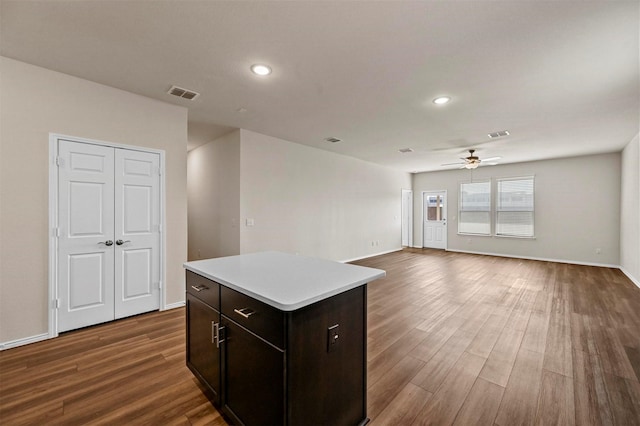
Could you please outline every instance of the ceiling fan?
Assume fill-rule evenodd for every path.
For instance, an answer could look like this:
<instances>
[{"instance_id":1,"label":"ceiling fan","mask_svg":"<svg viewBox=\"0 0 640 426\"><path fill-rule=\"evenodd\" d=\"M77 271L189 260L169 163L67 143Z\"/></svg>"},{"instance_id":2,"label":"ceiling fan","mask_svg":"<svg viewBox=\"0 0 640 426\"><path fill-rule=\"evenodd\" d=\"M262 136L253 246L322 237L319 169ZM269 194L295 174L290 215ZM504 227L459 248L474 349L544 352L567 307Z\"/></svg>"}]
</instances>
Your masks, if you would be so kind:
<instances>
[{"instance_id":1,"label":"ceiling fan","mask_svg":"<svg viewBox=\"0 0 640 426\"><path fill-rule=\"evenodd\" d=\"M485 163L501 159L502 158L498 156L494 157L486 158L482 160L477 156L474 155L475 149L469 149L470 156L466 157L460 157L460 159L464 161L462 162L442 164L441 166L445 166L460 165L460 168L473 169L477 168L481 163L481 162Z\"/></svg>"}]
</instances>

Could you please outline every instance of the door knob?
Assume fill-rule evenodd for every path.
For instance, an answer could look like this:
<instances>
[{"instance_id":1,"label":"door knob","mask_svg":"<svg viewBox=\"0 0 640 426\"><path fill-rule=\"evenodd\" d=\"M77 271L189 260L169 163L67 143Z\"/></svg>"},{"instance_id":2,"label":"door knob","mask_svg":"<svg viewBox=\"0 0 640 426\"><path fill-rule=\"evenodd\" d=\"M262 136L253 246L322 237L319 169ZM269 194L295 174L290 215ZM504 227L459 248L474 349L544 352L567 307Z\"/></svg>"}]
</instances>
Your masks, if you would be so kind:
<instances>
[{"instance_id":1,"label":"door knob","mask_svg":"<svg viewBox=\"0 0 640 426\"><path fill-rule=\"evenodd\" d=\"M123 245L125 243L131 242L130 240L126 240L124 241L120 239L119 238L116 242L117 245Z\"/></svg>"},{"instance_id":2,"label":"door knob","mask_svg":"<svg viewBox=\"0 0 640 426\"><path fill-rule=\"evenodd\" d=\"M112 240L108 240L104 242L100 242L97 244L105 244L107 246L111 246L113 245L113 241Z\"/></svg>"}]
</instances>

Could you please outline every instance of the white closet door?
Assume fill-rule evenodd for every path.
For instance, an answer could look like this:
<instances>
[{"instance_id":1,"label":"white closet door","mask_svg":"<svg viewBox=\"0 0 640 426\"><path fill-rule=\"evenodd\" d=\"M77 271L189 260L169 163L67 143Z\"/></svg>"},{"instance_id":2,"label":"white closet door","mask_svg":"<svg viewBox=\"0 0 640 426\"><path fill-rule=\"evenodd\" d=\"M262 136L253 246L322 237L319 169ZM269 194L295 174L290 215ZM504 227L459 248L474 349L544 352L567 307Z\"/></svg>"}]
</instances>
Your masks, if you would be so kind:
<instances>
[{"instance_id":1,"label":"white closet door","mask_svg":"<svg viewBox=\"0 0 640 426\"><path fill-rule=\"evenodd\" d=\"M65 331L111 320L114 312L114 244L113 240L114 230L114 148L64 141L60 141L59 148L58 186L59 222L58 255L58 297L59 301L58 318L58 331Z\"/></svg>"},{"instance_id":2,"label":"white closet door","mask_svg":"<svg viewBox=\"0 0 640 426\"><path fill-rule=\"evenodd\" d=\"M115 319L159 309L160 234L159 230L160 220L160 178L159 173L160 159L159 154L121 149L115 149Z\"/></svg>"}]
</instances>

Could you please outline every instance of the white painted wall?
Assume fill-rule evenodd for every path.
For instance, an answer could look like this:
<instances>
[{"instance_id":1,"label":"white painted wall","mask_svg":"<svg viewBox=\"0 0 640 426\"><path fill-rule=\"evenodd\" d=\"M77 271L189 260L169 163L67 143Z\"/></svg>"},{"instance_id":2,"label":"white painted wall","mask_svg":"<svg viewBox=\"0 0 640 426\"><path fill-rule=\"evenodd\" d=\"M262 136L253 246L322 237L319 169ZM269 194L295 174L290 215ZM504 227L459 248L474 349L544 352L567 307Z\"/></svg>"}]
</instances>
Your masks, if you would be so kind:
<instances>
[{"instance_id":1,"label":"white painted wall","mask_svg":"<svg viewBox=\"0 0 640 426\"><path fill-rule=\"evenodd\" d=\"M420 247L422 243L422 226L421 197L422 191L446 189L448 193L448 249L534 258L609 265L620 265L620 169L621 157L619 153L608 154L493 166L484 166L473 171L474 180L478 179L525 176L535 175L535 239L457 235L458 186L460 182L469 180L470 172L466 169L424 173L414 175L414 244ZM601 248L601 254L595 254L596 248Z\"/></svg>"},{"instance_id":2,"label":"white painted wall","mask_svg":"<svg viewBox=\"0 0 640 426\"><path fill-rule=\"evenodd\" d=\"M166 278L166 303L184 301L184 272L182 266L187 254L186 148L187 142L187 109L6 58L0 58L1 92L0 117L0 343L47 333L48 277L48 155L49 132L118 143L165 150L166 154Z\"/></svg>"},{"instance_id":3,"label":"white painted wall","mask_svg":"<svg viewBox=\"0 0 640 426\"><path fill-rule=\"evenodd\" d=\"M628 275L640 286L640 140L639 135L637 135L626 147L622 152L621 193L621 209L620 242L621 247L620 258L620 264L625 273Z\"/></svg>"},{"instance_id":4,"label":"white painted wall","mask_svg":"<svg viewBox=\"0 0 640 426\"><path fill-rule=\"evenodd\" d=\"M189 152L188 157L188 253L189 260L235 255L240 254L240 233L239 229L240 207L240 130L236 130Z\"/></svg>"},{"instance_id":5,"label":"white painted wall","mask_svg":"<svg viewBox=\"0 0 640 426\"><path fill-rule=\"evenodd\" d=\"M336 260L347 260L399 249L401 245L401 189L411 189L411 175L352 158L241 129L241 225L240 230L241 252L246 253L267 250L275 250ZM246 219L254 219L255 226L246 226Z\"/></svg>"}]
</instances>

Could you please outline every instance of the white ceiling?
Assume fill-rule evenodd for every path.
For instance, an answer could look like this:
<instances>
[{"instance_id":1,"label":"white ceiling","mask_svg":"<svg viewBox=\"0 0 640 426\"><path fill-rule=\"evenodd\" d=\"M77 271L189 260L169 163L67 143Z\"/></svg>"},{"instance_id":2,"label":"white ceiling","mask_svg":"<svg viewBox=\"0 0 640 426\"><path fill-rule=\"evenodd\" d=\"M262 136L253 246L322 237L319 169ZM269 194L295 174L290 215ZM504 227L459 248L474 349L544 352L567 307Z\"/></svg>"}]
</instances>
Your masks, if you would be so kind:
<instances>
[{"instance_id":1,"label":"white ceiling","mask_svg":"<svg viewBox=\"0 0 640 426\"><path fill-rule=\"evenodd\" d=\"M0 51L1 55L189 108L190 149L238 127L410 172L442 169L440 164L454 162L468 148L476 148L479 158L501 156L503 163L619 151L639 132L640 110L639 38L640 12L639 1L468 1L124 1L1 1ZM174 84L202 93L192 103L165 93ZM264 62L274 69L268 78L252 75L248 66ZM486 133L507 129L512 135L490 142ZM432 99L445 93L453 98L446 106L434 106ZM323 140L331 135L344 141L332 145ZM415 152L401 155L397 149L411 147Z\"/></svg>"}]
</instances>

